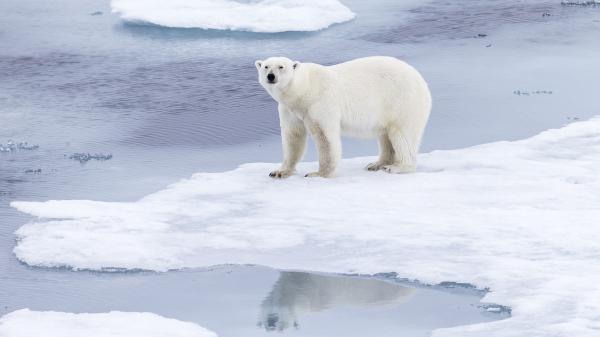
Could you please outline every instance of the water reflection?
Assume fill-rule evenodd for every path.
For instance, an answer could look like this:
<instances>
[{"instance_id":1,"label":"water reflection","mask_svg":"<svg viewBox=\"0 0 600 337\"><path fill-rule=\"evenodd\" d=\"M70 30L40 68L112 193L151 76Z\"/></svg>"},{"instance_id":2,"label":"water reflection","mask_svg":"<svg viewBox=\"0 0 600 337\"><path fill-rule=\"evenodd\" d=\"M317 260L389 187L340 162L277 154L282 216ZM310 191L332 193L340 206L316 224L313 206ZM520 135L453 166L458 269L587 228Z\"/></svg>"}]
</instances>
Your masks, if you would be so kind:
<instances>
[{"instance_id":1,"label":"water reflection","mask_svg":"<svg viewBox=\"0 0 600 337\"><path fill-rule=\"evenodd\" d=\"M275 283L271 291L261 304L261 311L258 325L269 331L282 331L291 327L300 328L299 316L303 314L322 311L336 307L362 307L387 306L406 302L414 293L414 289L387 282L374 279L334 276L329 276L299 272L281 272L279 279Z\"/></svg>"}]
</instances>

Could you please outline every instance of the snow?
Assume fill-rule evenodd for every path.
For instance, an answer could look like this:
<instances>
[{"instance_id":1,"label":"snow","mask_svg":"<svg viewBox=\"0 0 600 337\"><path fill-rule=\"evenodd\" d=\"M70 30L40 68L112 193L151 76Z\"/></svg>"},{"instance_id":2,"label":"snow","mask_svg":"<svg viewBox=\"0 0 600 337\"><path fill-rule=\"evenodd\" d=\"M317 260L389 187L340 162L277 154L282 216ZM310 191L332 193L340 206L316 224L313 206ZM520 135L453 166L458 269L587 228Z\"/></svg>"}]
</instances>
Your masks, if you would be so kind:
<instances>
[{"instance_id":1,"label":"snow","mask_svg":"<svg viewBox=\"0 0 600 337\"><path fill-rule=\"evenodd\" d=\"M353 19L355 14L349 9L337 0L173 0L169 1L155 0L111 0L112 13L118 13L124 21L147 23L168 27L183 28L196 28L220 30L245 31L268 33L291 31L315 31L327 28L332 24L345 22Z\"/></svg>"},{"instance_id":2,"label":"snow","mask_svg":"<svg viewBox=\"0 0 600 337\"><path fill-rule=\"evenodd\" d=\"M345 159L335 179L305 178L301 174L315 169L317 163L302 163L298 175L285 180L273 180L266 175L278 164L263 163L247 164L232 171L219 173L200 173L135 202L104 202L81 200L56 200L45 202L12 202L13 207L39 218L17 230L18 241L14 251L19 260L33 266L65 266L77 269L145 269L159 271L230 263L267 265L275 268L347 273L397 272L400 276L432 284L444 281L466 282L491 290L483 301L511 306L513 316L507 320L435 331L435 336L597 336L600 332L600 228L600 117L547 131L526 140L497 142L456 150L436 151L421 155L418 172L402 175L367 172L362 168L375 158Z\"/></svg>"},{"instance_id":3,"label":"snow","mask_svg":"<svg viewBox=\"0 0 600 337\"><path fill-rule=\"evenodd\" d=\"M162 317L151 313L124 312L94 313L84 313L80 314L46 311L31 311L27 309L22 309L8 314L0 318L0 337L76 337L80 336L95 337L216 337L216 334L195 324Z\"/></svg>"}]
</instances>

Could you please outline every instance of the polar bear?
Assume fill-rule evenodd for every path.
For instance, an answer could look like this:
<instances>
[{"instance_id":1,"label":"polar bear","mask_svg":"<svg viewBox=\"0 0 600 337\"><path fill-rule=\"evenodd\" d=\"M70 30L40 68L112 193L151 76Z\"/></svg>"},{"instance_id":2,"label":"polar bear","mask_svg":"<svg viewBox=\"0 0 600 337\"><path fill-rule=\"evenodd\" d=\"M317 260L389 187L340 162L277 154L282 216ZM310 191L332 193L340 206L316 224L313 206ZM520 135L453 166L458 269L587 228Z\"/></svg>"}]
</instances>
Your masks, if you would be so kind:
<instances>
[{"instance_id":1,"label":"polar bear","mask_svg":"<svg viewBox=\"0 0 600 337\"><path fill-rule=\"evenodd\" d=\"M317 147L319 158L318 172L308 173L307 177L330 177L334 175L337 165L341 158L341 136L379 137L379 160L367 165L366 169L371 171L384 170L390 173L412 172L416 166L416 157L431 109L431 95L427 84L418 71L408 64L393 57L376 56L357 59L330 66L296 62L284 57L273 57L255 62L260 83L278 104L283 150L283 163L279 169L270 173L271 178L284 178L293 174L305 151L307 132L311 134Z\"/></svg>"}]
</instances>

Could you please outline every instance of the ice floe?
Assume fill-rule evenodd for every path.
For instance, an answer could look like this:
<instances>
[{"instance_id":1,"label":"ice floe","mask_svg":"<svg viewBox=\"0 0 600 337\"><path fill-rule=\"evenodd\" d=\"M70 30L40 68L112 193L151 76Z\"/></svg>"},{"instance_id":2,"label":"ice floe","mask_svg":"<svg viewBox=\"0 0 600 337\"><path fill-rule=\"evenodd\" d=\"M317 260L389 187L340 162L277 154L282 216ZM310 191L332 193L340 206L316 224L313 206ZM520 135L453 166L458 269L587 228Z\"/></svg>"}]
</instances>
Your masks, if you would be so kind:
<instances>
[{"instance_id":1,"label":"ice floe","mask_svg":"<svg viewBox=\"0 0 600 337\"><path fill-rule=\"evenodd\" d=\"M69 159L71 159L76 160L83 164L91 160L104 161L112 159L112 154L106 154L98 153L100 154L80 153L75 153L71 155L70 154Z\"/></svg>"},{"instance_id":2,"label":"ice floe","mask_svg":"<svg viewBox=\"0 0 600 337\"><path fill-rule=\"evenodd\" d=\"M220 30L245 31L268 33L292 31L314 31L324 29L335 23L341 23L353 19L355 15L352 11L337 0L307 0L303 1L293 0L173 0L169 1L155 0L111 0L112 11L119 14L124 21L146 23L168 27L181 28L196 28Z\"/></svg>"},{"instance_id":3,"label":"ice floe","mask_svg":"<svg viewBox=\"0 0 600 337\"><path fill-rule=\"evenodd\" d=\"M590 0L588 1L561 1L561 5L564 6L578 6L585 7L592 6L590 7L600 6L600 1Z\"/></svg>"},{"instance_id":4,"label":"ice floe","mask_svg":"<svg viewBox=\"0 0 600 337\"><path fill-rule=\"evenodd\" d=\"M10 140L5 144L1 144L0 142L0 152L14 152L20 150L35 150L39 149L39 145L35 145L24 142L15 143L14 141Z\"/></svg>"},{"instance_id":5,"label":"ice floe","mask_svg":"<svg viewBox=\"0 0 600 337\"><path fill-rule=\"evenodd\" d=\"M447 281L466 282L491 289L483 301L511 306L513 316L508 320L436 331L435 336L597 336L600 329L600 190L600 117L547 131L526 140L497 142L456 150L436 151L421 155L417 173L402 175L366 172L362 167L375 158L344 159L337 178L331 179L304 179L302 173L314 170L317 163L302 163L298 175L285 180L273 180L266 175L278 164L261 163L247 164L235 170L221 173L200 173L135 202L106 202L82 200L56 200L44 202L13 202L11 206L39 218L17 230L16 256L28 265L50 267L65 266L77 269L146 269L158 271L230 263L269 265L276 268L348 273L397 272L400 276L428 283Z\"/></svg>"},{"instance_id":6,"label":"ice floe","mask_svg":"<svg viewBox=\"0 0 600 337\"><path fill-rule=\"evenodd\" d=\"M5 337L77 337L81 336L94 337L218 337L214 333L193 323L185 322L167 318L151 313L123 312L95 313L83 313L79 314L47 311L34 311L23 309L8 314L0 318L0 336Z\"/></svg>"}]
</instances>

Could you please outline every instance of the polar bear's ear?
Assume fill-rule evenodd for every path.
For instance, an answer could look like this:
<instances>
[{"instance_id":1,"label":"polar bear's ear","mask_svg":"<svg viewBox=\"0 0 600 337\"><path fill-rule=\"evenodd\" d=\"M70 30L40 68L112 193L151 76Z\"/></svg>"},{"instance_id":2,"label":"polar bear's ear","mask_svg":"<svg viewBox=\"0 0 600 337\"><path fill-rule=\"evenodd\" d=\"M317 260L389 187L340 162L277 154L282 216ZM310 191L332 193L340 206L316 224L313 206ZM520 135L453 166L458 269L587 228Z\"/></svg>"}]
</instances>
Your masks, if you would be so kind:
<instances>
[{"instance_id":1,"label":"polar bear's ear","mask_svg":"<svg viewBox=\"0 0 600 337\"><path fill-rule=\"evenodd\" d=\"M299 67L300 62L296 61L294 61L293 65L293 69L297 69L298 65Z\"/></svg>"},{"instance_id":2,"label":"polar bear's ear","mask_svg":"<svg viewBox=\"0 0 600 337\"><path fill-rule=\"evenodd\" d=\"M260 60L256 60L255 63L256 68L259 69L262 67L262 61Z\"/></svg>"}]
</instances>

